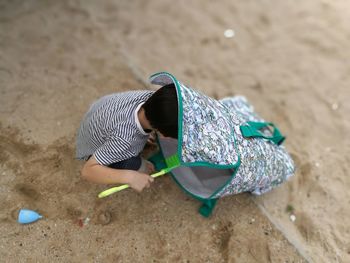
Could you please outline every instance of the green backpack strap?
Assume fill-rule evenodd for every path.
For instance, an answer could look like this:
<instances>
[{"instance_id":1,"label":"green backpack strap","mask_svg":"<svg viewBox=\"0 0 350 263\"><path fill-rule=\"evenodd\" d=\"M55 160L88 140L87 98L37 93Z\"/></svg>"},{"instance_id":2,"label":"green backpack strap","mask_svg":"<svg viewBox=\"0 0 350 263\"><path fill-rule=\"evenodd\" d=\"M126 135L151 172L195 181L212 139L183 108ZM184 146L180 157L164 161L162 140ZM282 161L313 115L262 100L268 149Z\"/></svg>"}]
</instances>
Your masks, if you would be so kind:
<instances>
[{"instance_id":1,"label":"green backpack strap","mask_svg":"<svg viewBox=\"0 0 350 263\"><path fill-rule=\"evenodd\" d=\"M203 203L199 210L199 212L202 216L207 217L209 217L211 214L213 210L216 205L217 201L217 199L207 199L202 201Z\"/></svg>"},{"instance_id":2,"label":"green backpack strap","mask_svg":"<svg viewBox=\"0 0 350 263\"><path fill-rule=\"evenodd\" d=\"M248 121L247 124L249 125L241 125L240 128L242 135L246 138L265 138L278 145L282 144L285 139L285 137L281 134L279 130L273 123L261 122L254 122ZM264 128L268 128L270 127L274 128L272 136L265 136L260 130Z\"/></svg>"}]
</instances>

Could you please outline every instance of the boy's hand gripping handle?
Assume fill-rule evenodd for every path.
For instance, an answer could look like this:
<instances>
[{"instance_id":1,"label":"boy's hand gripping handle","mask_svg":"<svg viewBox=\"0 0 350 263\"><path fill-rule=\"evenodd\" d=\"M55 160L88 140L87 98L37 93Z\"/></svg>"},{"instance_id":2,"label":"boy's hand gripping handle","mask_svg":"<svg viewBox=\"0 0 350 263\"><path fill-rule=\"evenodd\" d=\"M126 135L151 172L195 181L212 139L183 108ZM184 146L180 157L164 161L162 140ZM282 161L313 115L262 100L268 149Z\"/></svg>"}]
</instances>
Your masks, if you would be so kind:
<instances>
[{"instance_id":1,"label":"boy's hand gripping handle","mask_svg":"<svg viewBox=\"0 0 350 263\"><path fill-rule=\"evenodd\" d=\"M101 198L108 196L112 194L128 188L130 187L129 185L125 184L117 187L113 187L104 191L100 193L99 193L98 197ZM155 178L165 174L169 172L173 167L171 168L167 168L163 169L160 171L151 175L151 177Z\"/></svg>"}]
</instances>

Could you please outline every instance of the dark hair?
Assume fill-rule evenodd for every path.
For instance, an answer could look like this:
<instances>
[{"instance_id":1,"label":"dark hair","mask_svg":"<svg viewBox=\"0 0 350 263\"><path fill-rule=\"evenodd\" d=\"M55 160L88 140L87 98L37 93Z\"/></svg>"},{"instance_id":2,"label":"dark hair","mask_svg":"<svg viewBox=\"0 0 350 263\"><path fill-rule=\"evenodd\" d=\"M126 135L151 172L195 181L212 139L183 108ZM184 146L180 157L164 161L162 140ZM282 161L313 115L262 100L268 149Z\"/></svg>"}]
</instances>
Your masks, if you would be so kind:
<instances>
[{"instance_id":1,"label":"dark hair","mask_svg":"<svg viewBox=\"0 0 350 263\"><path fill-rule=\"evenodd\" d=\"M158 130L166 137L178 138L178 109L177 94L176 89L174 84L169 84L158 89L142 106L145 111L145 115L147 119L150 123L152 127Z\"/></svg>"}]
</instances>

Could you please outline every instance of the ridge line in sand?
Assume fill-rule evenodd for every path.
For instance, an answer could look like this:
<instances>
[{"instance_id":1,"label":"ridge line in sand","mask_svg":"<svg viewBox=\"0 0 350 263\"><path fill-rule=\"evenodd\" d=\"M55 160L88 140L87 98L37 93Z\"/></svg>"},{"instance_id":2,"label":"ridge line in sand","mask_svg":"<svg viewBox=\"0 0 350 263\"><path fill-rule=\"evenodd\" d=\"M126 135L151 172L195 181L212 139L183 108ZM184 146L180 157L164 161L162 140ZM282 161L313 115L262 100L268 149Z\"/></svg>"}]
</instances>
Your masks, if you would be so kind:
<instances>
[{"instance_id":1,"label":"ridge line in sand","mask_svg":"<svg viewBox=\"0 0 350 263\"><path fill-rule=\"evenodd\" d=\"M120 49L120 53L125 59L126 65L129 69L136 80L143 84L143 85L149 89L150 89L150 84L141 72L141 70L133 63L131 58L128 54L123 48Z\"/></svg>"},{"instance_id":2,"label":"ridge line in sand","mask_svg":"<svg viewBox=\"0 0 350 263\"><path fill-rule=\"evenodd\" d=\"M275 221L272 215L266 210L264 206L256 202L256 201L254 198L250 197L250 198L253 202L260 210L262 213L271 223L288 241L293 247L297 250L301 257L303 257L306 261L311 263L312 261L309 257L305 251L297 241L289 235L287 233L279 223L277 223L276 219Z\"/></svg>"}]
</instances>

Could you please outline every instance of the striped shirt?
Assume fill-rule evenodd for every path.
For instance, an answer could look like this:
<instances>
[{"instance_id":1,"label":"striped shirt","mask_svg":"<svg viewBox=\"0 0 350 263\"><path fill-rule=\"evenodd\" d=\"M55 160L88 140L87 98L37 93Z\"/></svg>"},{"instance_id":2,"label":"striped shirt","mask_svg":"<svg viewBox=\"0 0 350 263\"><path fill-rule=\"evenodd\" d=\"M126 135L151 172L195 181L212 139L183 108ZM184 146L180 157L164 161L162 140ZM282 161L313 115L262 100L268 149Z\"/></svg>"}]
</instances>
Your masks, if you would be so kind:
<instances>
[{"instance_id":1,"label":"striped shirt","mask_svg":"<svg viewBox=\"0 0 350 263\"><path fill-rule=\"evenodd\" d=\"M103 165L107 165L131 158L138 155L143 149L147 141L149 134L144 131L137 117L137 113L141 106L153 93L153 91L131 91L108 95L101 98L91 105L90 109L85 115L78 131L77 139L76 158L86 160L93 154L99 164Z\"/></svg>"}]
</instances>

